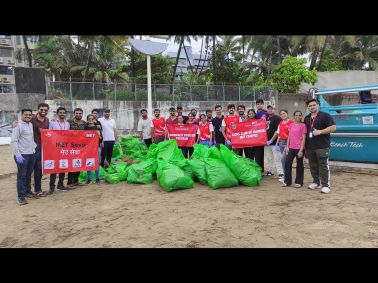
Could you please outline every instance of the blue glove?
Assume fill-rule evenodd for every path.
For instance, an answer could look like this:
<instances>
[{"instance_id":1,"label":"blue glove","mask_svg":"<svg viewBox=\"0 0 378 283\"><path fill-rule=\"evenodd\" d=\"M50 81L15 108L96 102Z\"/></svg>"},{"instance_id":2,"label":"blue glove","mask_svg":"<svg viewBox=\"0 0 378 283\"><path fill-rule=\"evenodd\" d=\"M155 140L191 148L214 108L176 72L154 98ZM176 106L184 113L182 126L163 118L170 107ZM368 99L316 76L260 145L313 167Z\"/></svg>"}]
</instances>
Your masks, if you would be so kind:
<instances>
[{"instance_id":1,"label":"blue glove","mask_svg":"<svg viewBox=\"0 0 378 283\"><path fill-rule=\"evenodd\" d=\"M143 138L141 141L142 144L145 144L145 142Z\"/></svg>"},{"instance_id":2,"label":"blue glove","mask_svg":"<svg viewBox=\"0 0 378 283\"><path fill-rule=\"evenodd\" d=\"M22 155L17 155L16 158L16 162L19 164L23 164L23 163L25 160Z\"/></svg>"},{"instance_id":3,"label":"blue glove","mask_svg":"<svg viewBox=\"0 0 378 283\"><path fill-rule=\"evenodd\" d=\"M211 141L210 142L209 140L208 145L210 148L213 144L213 142Z\"/></svg>"},{"instance_id":4,"label":"blue glove","mask_svg":"<svg viewBox=\"0 0 378 283\"><path fill-rule=\"evenodd\" d=\"M276 144L274 149L276 150L274 151L279 151L279 146L280 145Z\"/></svg>"},{"instance_id":5,"label":"blue glove","mask_svg":"<svg viewBox=\"0 0 378 283\"><path fill-rule=\"evenodd\" d=\"M270 141L267 141L267 145L270 145L272 142L272 140L268 140Z\"/></svg>"},{"instance_id":6,"label":"blue glove","mask_svg":"<svg viewBox=\"0 0 378 283\"><path fill-rule=\"evenodd\" d=\"M231 146L232 145L231 141L227 140L226 141L226 145Z\"/></svg>"}]
</instances>

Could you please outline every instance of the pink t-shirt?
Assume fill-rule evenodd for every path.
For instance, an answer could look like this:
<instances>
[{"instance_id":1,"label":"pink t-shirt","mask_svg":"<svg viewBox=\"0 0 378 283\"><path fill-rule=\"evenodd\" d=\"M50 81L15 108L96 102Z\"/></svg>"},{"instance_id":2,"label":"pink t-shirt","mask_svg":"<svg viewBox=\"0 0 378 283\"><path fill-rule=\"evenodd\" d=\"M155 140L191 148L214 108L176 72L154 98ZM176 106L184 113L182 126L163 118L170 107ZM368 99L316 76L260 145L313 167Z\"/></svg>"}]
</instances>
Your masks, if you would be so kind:
<instances>
[{"instance_id":1,"label":"pink t-shirt","mask_svg":"<svg viewBox=\"0 0 378 283\"><path fill-rule=\"evenodd\" d=\"M307 129L305 124L303 123L298 124L294 123L293 123L288 126L290 140L289 149L300 149L303 135L307 133Z\"/></svg>"}]
</instances>

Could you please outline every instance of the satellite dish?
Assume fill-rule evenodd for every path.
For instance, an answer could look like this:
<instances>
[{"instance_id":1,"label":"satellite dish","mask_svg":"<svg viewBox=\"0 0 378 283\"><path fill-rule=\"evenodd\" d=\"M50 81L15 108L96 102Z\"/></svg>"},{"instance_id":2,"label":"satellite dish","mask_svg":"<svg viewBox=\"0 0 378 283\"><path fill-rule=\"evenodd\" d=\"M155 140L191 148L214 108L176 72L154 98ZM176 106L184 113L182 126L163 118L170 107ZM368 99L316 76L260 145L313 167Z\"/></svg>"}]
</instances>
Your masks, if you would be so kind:
<instances>
[{"instance_id":1,"label":"satellite dish","mask_svg":"<svg viewBox=\"0 0 378 283\"><path fill-rule=\"evenodd\" d=\"M147 40L129 39L128 43L138 51L146 55L150 55L151 56L159 54L166 50L168 44L164 43L154 42Z\"/></svg>"}]
</instances>

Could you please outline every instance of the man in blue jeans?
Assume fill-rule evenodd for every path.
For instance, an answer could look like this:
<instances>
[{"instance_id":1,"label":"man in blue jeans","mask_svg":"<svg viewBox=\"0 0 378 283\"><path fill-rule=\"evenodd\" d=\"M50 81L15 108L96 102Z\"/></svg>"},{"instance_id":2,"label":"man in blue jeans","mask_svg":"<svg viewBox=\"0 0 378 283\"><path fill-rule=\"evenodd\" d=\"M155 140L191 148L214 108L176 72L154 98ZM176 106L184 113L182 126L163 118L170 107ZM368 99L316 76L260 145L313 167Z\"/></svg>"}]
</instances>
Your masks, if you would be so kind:
<instances>
[{"instance_id":1,"label":"man in blue jeans","mask_svg":"<svg viewBox=\"0 0 378 283\"><path fill-rule=\"evenodd\" d=\"M41 137L41 133L43 129L49 129L49 120L47 116L49 108L49 105L45 103L39 103L38 106L38 113L32 117L31 122L33 128L34 140L37 146L35 152L34 176L34 189L37 196L45 196L49 193L45 192L42 192L41 184L42 174L42 163L41 154L42 150Z\"/></svg>"},{"instance_id":2,"label":"man in blue jeans","mask_svg":"<svg viewBox=\"0 0 378 283\"><path fill-rule=\"evenodd\" d=\"M34 141L33 132L33 127L31 123L32 115L32 109L22 109L22 118L13 129L12 133L11 144L14 154L14 158L16 162L18 170L17 177L17 187L18 201L21 206L27 204L25 197L31 198L35 197L31 190L31 175L33 171L34 165L35 155L34 157L36 145Z\"/></svg>"}]
</instances>

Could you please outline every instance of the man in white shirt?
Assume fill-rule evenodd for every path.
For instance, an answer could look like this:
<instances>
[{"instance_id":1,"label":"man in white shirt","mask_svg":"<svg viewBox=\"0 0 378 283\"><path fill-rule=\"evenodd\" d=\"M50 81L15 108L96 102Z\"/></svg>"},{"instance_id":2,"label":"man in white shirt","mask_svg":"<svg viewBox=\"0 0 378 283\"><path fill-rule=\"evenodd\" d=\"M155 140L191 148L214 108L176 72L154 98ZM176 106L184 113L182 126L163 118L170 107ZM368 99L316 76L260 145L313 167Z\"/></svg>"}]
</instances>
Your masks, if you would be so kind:
<instances>
[{"instance_id":1,"label":"man in white shirt","mask_svg":"<svg viewBox=\"0 0 378 283\"><path fill-rule=\"evenodd\" d=\"M102 126L102 133L104 146L101 153L101 166L104 167L104 163L105 159L107 160L108 164L110 164L113 151L114 144L116 143L118 139L118 135L116 127L116 124L114 120L110 118L110 109L106 109L104 112L104 117L98 119Z\"/></svg>"},{"instance_id":2,"label":"man in white shirt","mask_svg":"<svg viewBox=\"0 0 378 283\"><path fill-rule=\"evenodd\" d=\"M137 133L139 136L142 142L146 144L147 148L148 147L151 145L152 141L152 137L151 135L153 127L154 127L151 119L147 117L147 111L146 109L142 109L141 112L142 118L139 120L137 128Z\"/></svg>"}]
</instances>

